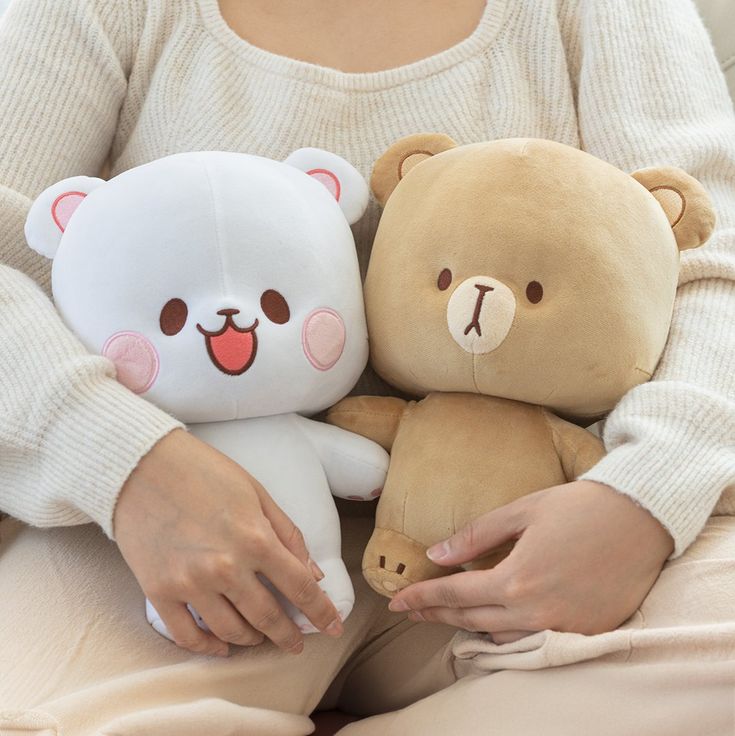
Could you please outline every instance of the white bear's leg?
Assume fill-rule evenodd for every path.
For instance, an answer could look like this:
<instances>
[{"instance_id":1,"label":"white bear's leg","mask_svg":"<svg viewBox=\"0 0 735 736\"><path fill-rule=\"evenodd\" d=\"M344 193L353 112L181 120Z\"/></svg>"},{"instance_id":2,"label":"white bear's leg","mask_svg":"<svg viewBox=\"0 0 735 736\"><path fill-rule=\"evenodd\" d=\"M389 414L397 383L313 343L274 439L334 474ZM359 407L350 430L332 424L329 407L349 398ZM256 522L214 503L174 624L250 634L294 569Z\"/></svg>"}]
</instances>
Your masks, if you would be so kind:
<instances>
[{"instance_id":1,"label":"white bear's leg","mask_svg":"<svg viewBox=\"0 0 735 736\"><path fill-rule=\"evenodd\" d=\"M160 634L173 642L173 639L165 624L157 611L150 601L146 597L146 617L151 626ZM208 627L202 618L191 605L186 605L198 626L205 631L209 631Z\"/></svg>"},{"instance_id":2,"label":"white bear's leg","mask_svg":"<svg viewBox=\"0 0 735 736\"><path fill-rule=\"evenodd\" d=\"M326 576L319 582L320 586L328 596L335 606L343 621L347 618L352 610L355 599L354 590L346 568L340 557L329 559L314 559ZM287 612L303 633L314 633L318 631L304 614L289 602L285 602L288 607Z\"/></svg>"}]
</instances>

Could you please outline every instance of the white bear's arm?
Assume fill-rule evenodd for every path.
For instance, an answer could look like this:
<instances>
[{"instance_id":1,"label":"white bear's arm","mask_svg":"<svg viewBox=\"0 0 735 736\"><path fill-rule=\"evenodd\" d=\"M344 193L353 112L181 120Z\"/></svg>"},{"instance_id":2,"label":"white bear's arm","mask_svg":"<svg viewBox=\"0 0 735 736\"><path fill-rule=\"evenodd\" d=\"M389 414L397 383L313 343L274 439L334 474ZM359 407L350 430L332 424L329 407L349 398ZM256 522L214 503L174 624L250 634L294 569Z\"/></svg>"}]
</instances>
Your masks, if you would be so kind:
<instances>
[{"instance_id":1,"label":"white bear's arm","mask_svg":"<svg viewBox=\"0 0 735 736\"><path fill-rule=\"evenodd\" d=\"M339 428L299 416L297 419L298 425L313 446L323 466L333 495L343 498L355 500L371 500L379 496L384 484L389 464L389 455L385 450L371 440Z\"/></svg>"}]
</instances>

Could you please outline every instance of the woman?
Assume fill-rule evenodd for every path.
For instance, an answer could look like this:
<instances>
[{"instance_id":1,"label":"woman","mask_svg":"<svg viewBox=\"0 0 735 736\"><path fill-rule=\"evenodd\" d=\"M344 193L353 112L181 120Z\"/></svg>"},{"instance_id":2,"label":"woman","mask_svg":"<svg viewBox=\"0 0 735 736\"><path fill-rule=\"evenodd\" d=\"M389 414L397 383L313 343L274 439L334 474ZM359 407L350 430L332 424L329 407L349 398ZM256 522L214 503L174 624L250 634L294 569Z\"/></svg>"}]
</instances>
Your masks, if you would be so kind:
<instances>
[{"instance_id":1,"label":"woman","mask_svg":"<svg viewBox=\"0 0 735 736\"><path fill-rule=\"evenodd\" d=\"M731 727L733 618L725 592L735 545L731 488L735 479L732 356L735 307L735 117L709 41L690 0L465 1L451 7L437 0L395 3L235 0L67 0L15 0L0 28L3 110L0 120L0 293L2 300L0 508L36 528L11 525L0 552L0 633L0 704L13 728L64 733L309 733L308 714L321 702L363 715L408 708L346 727L344 733L474 733L493 724L502 733L692 733ZM467 592L460 576L407 589L388 610L360 582L356 564L370 521L344 518L345 556L352 564L359 603L343 627L319 590L297 531L247 473L183 432L174 420L115 384L109 364L82 351L36 283L48 290L48 264L32 257L21 232L30 199L51 182L76 174L96 174L109 157L112 174L175 151L206 149L242 150L281 159L303 144L335 150L367 174L377 156L398 137L419 130L444 131L460 142L516 136L545 137L578 146L628 171L655 164L680 165L705 184L718 210L721 225L709 245L685 258L670 342L654 381L630 392L606 421L608 456L581 481L541 492L486 517L442 549L446 563L475 556L510 528L524 535L505 565L506 574ZM253 573L288 564L292 585L288 593L329 637L301 635L260 593ZM157 637L141 619L143 588L183 650ZM493 632L482 609L498 601L514 614L514 626ZM378 215L374 205L354 233L365 264ZM234 650L226 661L189 654L225 654L229 644L253 645L265 637L299 657L289 657L268 644ZM193 602L213 631L197 630L183 606ZM452 641L456 626L493 634ZM379 393L386 388L368 374L358 390Z\"/></svg>"}]
</instances>

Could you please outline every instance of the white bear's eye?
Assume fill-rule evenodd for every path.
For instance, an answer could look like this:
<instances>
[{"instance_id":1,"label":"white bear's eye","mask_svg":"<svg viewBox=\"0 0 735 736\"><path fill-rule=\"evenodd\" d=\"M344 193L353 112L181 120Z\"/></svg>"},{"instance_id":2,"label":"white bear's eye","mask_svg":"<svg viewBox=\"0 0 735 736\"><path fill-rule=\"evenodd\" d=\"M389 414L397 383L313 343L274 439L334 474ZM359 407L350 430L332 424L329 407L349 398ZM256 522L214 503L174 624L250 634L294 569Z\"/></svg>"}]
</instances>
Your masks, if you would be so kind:
<instances>
[{"instance_id":1,"label":"white bear's eye","mask_svg":"<svg viewBox=\"0 0 735 736\"><path fill-rule=\"evenodd\" d=\"M451 270L446 268L441 271L438 278L437 283L438 288L442 291L448 289L451 284L453 276Z\"/></svg>"},{"instance_id":2,"label":"white bear's eye","mask_svg":"<svg viewBox=\"0 0 735 736\"><path fill-rule=\"evenodd\" d=\"M531 281L526 288L526 295L528 300L533 304L537 304L542 300L543 296L543 287L539 282L535 281Z\"/></svg>"},{"instance_id":3,"label":"white bear's eye","mask_svg":"<svg viewBox=\"0 0 735 736\"><path fill-rule=\"evenodd\" d=\"M269 289L262 294L260 302L265 316L271 321L277 324L284 324L290 320L290 310L286 300L277 290Z\"/></svg>"},{"instance_id":4,"label":"white bear's eye","mask_svg":"<svg viewBox=\"0 0 735 736\"><path fill-rule=\"evenodd\" d=\"M182 300L178 298L173 298L166 303L161 311L159 321L161 331L168 336L172 336L177 334L184 328L188 315L188 309L186 303Z\"/></svg>"}]
</instances>

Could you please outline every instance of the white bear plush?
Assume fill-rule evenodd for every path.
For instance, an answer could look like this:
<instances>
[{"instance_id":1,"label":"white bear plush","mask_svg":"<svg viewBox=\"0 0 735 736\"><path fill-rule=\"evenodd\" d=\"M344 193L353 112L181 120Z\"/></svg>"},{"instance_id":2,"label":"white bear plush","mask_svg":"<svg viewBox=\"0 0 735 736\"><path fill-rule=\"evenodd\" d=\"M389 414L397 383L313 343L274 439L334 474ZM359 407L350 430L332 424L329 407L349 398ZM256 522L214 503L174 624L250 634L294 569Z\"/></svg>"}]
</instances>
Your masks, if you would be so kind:
<instances>
[{"instance_id":1,"label":"white bear plush","mask_svg":"<svg viewBox=\"0 0 735 736\"><path fill-rule=\"evenodd\" d=\"M303 533L310 554L326 575L320 584L345 619L352 609L355 594L341 557L339 518L330 492L344 498L368 500L380 494L389 462L386 452L368 439L304 417L327 408L350 392L367 362L368 346L360 277L350 224L361 218L367 204L369 188L352 165L330 152L310 148L297 150L284 163L242 153L204 152L176 154L127 171L109 181L87 177L72 177L47 188L32 205L25 228L30 247L53 260L52 285L54 300L64 320L90 350L108 357L116 366L118 380L188 424L192 433L230 456L256 478ZM301 612L279 595L281 602L304 633L316 630ZM148 602L148 620L163 636L169 636L163 621Z\"/></svg>"}]
</instances>

